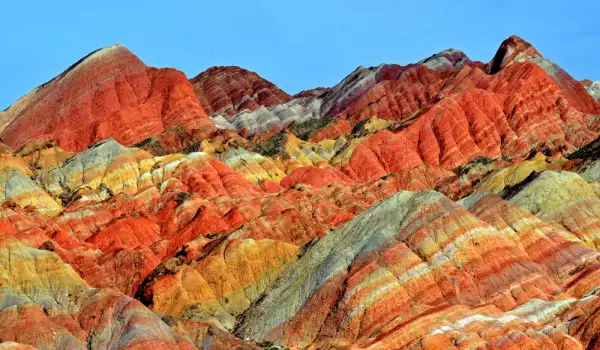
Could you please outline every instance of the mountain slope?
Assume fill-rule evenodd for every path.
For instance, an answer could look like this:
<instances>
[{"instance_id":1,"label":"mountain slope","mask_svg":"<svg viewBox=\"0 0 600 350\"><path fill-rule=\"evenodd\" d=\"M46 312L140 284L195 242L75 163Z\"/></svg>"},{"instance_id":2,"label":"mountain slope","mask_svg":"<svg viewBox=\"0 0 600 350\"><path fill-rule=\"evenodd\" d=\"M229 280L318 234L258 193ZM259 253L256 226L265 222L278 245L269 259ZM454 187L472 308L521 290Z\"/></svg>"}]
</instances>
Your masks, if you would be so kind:
<instances>
[{"instance_id":1,"label":"mountain slope","mask_svg":"<svg viewBox=\"0 0 600 350\"><path fill-rule=\"evenodd\" d=\"M121 45L94 52L48 83L32 91L0 115L0 178L0 348L177 349L354 349L523 348L576 349L597 347L600 321L600 151L599 107L592 82L578 82L524 40L514 36L504 41L490 63L472 61L461 50L447 49L413 64L359 67L334 87L310 89L292 97L256 74L237 67L215 67L190 80L177 70L150 68Z\"/></svg>"},{"instance_id":2,"label":"mountain slope","mask_svg":"<svg viewBox=\"0 0 600 350\"><path fill-rule=\"evenodd\" d=\"M219 114L227 117L231 117L244 110L255 110L262 106L267 107L284 103L292 99L290 96L278 88L272 83L262 78L255 73L251 72L239 67L232 66L228 67L213 67L201 73L194 78L190 80L194 88L197 97L208 114Z\"/></svg>"},{"instance_id":3,"label":"mountain slope","mask_svg":"<svg viewBox=\"0 0 600 350\"><path fill-rule=\"evenodd\" d=\"M161 132L173 125L182 125L188 128L210 131L213 127L193 93L192 87L183 73L172 69L160 69L150 68L123 46L117 45L95 51L70 67L55 78L32 91L0 114L0 136L8 146L17 148L32 140L55 140L64 150L77 151L85 149L89 144L107 137L112 137L126 144L131 144L144 138Z\"/></svg>"}]
</instances>

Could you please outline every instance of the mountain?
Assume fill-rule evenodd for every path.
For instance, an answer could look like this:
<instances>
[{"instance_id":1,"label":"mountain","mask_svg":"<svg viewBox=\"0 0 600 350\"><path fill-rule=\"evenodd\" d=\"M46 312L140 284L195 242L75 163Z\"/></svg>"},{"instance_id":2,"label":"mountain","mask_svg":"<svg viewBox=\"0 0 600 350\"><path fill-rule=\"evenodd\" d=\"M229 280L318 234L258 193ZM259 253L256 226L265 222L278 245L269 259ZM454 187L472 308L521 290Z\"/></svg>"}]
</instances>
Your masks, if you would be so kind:
<instances>
[{"instance_id":1,"label":"mountain","mask_svg":"<svg viewBox=\"0 0 600 350\"><path fill-rule=\"evenodd\" d=\"M8 145L16 149L33 140L53 140L65 150L80 151L92 143L107 137L113 137L124 144L129 145L146 137L157 134L174 125L182 125L188 128L210 131L213 127L193 93L193 89L182 72L172 69L158 69L149 67L123 46L117 45L95 51L74 64L58 76L30 92L0 114L0 137Z\"/></svg>"},{"instance_id":2,"label":"mountain","mask_svg":"<svg viewBox=\"0 0 600 350\"><path fill-rule=\"evenodd\" d=\"M505 40L488 63L472 61L461 50L447 49L413 64L359 67L335 86L309 90L290 96L257 74L238 67L214 67L190 80L174 69L150 68L121 45L92 53L0 114L2 143L0 153L0 348L121 349L290 349L591 348L600 347L600 130L594 82L579 82L520 37Z\"/></svg>"},{"instance_id":3,"label":"mountain","mask_svg":"<svg viewBox=\"0 0 600 350\"><path fill-rule=\"evenodd\" d=\"M272 83L264 79L257 74L235 66L227 67L213 67L191 79L195 94L208 114L220 114L228 117L232 117L239 112L245 110L254 110L262 106L268 107L288 102L292 97L278 88Z\"/></svg>"}]
</instances>

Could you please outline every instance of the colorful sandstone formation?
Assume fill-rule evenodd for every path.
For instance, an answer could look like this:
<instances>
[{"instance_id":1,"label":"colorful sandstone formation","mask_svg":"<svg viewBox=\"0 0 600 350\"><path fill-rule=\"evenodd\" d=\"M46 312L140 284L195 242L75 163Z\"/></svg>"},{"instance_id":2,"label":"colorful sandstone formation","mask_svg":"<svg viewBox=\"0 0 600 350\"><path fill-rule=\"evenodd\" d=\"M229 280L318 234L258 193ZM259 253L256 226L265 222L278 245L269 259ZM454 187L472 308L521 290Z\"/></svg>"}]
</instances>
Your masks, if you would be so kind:
<instances>
[{"instance_id":1,"label":"colorful sandstone formation","mask_svg":"<svg viewBox=\"0 0 600 350\"><path fill-rule=\"evenodd\" d=\"M238 67L230 66L232 67L213 67L202 73L190 80L194 88L195 94L208 114L219 114L231 117L243 110L255 110L262 106L267 107L281 104L292 100L290 96L278 88L272 83L262 78L257 74Z\"/></svg>"},{"instance_id":2,"label":"colorful sandstone formation","mask_svg":"<svg viewBox=\"0 0 600 350\"><path fill-rule=\"evenodd\" d=\"M472 61L460 50L448 49L414 64L360 67L335 86L304 91L292 97L255 73L236 67L213 67L190 81L177 70L149 68L121 45L96 51L0 113L0 278L0 349L277 349L439 349L504 348L590 349L600 347L600 131L597 83L577 81L524 40L511 36L488 63Z\"/></svg>"},{"instance_id":3,"label":"colorful sandstone formation","mask_svg":"<svg viewBox=\"0 0 600 350\"><path fill-rule=\"evenodd\" d=\"M126 145L161 132L171 126L181 125L189 129L209 131L214 128L193 92L193 88L183 73L173 69L158 69L149 67L123 46L117 45L95 51L70 67L58 76L28 93L0 114L0 137L9 147L18 148L33 140L51 140L67 151L81 151L94 142L111 136Z\"/></svg>"}]
</instances>

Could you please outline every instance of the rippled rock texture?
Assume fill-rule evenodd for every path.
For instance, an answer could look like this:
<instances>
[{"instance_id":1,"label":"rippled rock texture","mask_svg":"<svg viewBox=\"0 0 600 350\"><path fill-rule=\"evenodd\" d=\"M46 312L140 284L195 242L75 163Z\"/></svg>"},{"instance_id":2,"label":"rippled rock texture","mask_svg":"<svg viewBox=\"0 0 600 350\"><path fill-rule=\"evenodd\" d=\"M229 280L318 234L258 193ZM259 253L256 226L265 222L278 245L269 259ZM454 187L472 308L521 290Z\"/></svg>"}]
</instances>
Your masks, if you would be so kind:
<instances>
[{"instance_id":1,"label":"rippled rock texture","mask_svg":"<svg viewBox=\"0 0 600 350\"><path fill-rule=\"evenodd\" d=\"M255 110L263 106L268 107L281 104L292 100L290 96L278 88L272 83L262 78L257 74L235 66L227 67L213 67L195 77L191 81L195 93L205 110L209 114L219 114L231 117L240 112L246 110Z\"/></svg>"},{"instance_id":2,"label":"rippled rock texture","mask_svg":"<svg viewBox=\"0 0 600 350\"><path fill-rule=\"evenodd\" d=\"M258 75L238 67L214 67L189 80L177 70L149 68L121 45L96 51L0 113L0 297L0 349L258 349L262 348L321 349L432 349L515 348L579 349L600 347L600 129L593 82L578 82L520 37L507 38L489 63L474 62L458 49L445 50L414 64L358 68L334 87L308 90L291 96Z\"/></svg>"}]
</instances>

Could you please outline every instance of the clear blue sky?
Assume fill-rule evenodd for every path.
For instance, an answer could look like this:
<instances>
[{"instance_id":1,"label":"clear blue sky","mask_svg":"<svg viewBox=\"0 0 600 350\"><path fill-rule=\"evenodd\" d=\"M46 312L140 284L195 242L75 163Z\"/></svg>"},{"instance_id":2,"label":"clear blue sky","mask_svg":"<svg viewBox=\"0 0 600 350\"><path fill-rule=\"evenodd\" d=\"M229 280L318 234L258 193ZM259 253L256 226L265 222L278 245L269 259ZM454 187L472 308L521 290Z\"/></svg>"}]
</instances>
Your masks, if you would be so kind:
<instances>
[{"instance_id":1,"label":"clear blue sky","mask_svg":"<svg viewBox=\"0 0 600 350\"><path fill-rule=\"evenodd\" d=\"M190 78L212 65L238 65L257 72L290 93L318 86L332 86L360 65L370 66L382 63L409 64L448 47L463 49L472 59L487 61L492 58L501 41L514 33L531 42L547 57L555 61L578 79L600 79L600 0L560 1L556 0L484 1L461 0L417 1L385 0L311 0L295 1L201 0L139 1L127 0L77 1L7 0L0 3L0 111L36 86L52 78L94 49L118 43L125 45L149 65L160 67L173 67L184 71Z\"/></svg>"}]
</instances>

